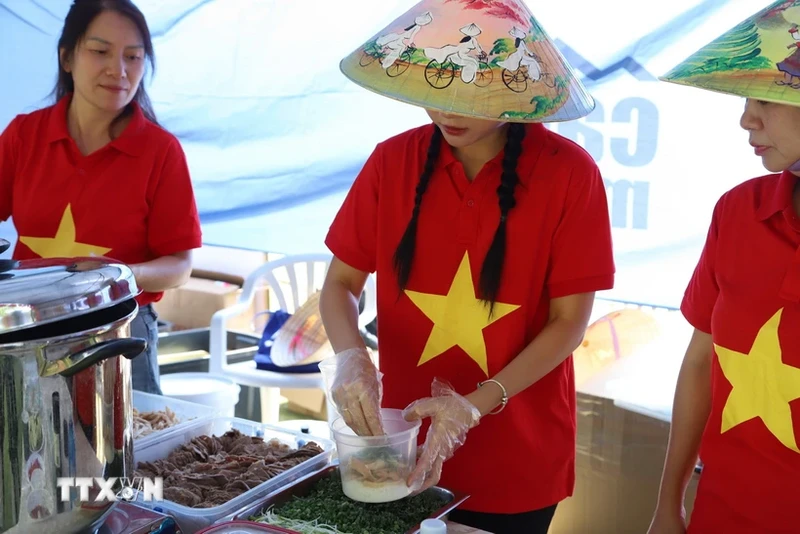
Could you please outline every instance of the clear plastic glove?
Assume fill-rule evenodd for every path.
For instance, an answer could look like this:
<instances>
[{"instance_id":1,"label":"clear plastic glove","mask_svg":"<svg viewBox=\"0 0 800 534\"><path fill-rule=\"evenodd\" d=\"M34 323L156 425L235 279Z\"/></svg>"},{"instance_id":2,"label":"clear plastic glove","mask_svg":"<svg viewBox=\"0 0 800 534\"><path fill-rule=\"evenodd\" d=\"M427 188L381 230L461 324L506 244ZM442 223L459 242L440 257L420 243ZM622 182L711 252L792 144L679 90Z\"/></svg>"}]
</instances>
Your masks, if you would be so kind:
<instances>
[{"instance_id":1,"label":"clear plastic glove","mask_svg":"<svg viewBox=\"0 0 800 534\"><path fill-rule=\"evenodd\" d=\"M325 380L330 401L341 415L348 426L359 436L385 435L380 409L383 391L381 379L383 375L378 371L366 349L357 348L343 351L321 362L319 366Z\"/></svg>"},{"instance_id":2,"label":"clear plastic glove","mask_svg":"<svg viewBox=\"0 0 800 534\"><path fill-rule=\"evenodd\" d=\"M465 398L457 393L447 384L435 379L432 385L432 397L418 400L407 407L402 414L408 422L430 418L431 422L421 454L418 459L416 467L409 477L407 484L413 492L418 493L436 485L441 477L443 463L452 457L455 452L465 441L468 431L478 425L481 416L479 410Z\"/></svg>"}]
</instances>

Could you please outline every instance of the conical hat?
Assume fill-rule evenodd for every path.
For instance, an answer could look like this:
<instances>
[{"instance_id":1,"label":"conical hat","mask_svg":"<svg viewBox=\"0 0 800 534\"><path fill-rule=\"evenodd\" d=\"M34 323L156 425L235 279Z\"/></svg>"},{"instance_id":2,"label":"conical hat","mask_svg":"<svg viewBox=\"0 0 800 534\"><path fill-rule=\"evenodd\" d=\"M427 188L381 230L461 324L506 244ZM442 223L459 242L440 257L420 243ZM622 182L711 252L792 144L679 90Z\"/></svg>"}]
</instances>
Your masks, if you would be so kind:
<instances>
[{"instance_id":1,"label":"conical hat","mask_svg":"<svg viewBox=\"0 0 800 534\"><path fill-rule=\"evenodd\" d=\"M800 0L776 1L739 24L689 57L660 78L665 81L753 99L800 106L800 29Z\"/></svg>"},{"instance_id":2,"label":"conical hat","mask_svg":"<svg viewBox=\"0 0 800 534\"><path fill-rule=\"evenodd\" d=\"M594 108L594 102L567 62L521 0L423 0L341 61L341 71L356 84L385 96L418 106L469 117L516 122L551 122L577 119L589 114Z\"/></svg>"},{"instance_id":3,"label":"conical hat","mask_svg":"<svg viewBox=\"0 0 800 534\"><path fill-rule=\"evenodd\" d=\"M315 363L334 354L323 324L319 308L320 296L321 292L317 291L308 297L307 301L298 309L291 316L276 334L270 354L272 360L275 365L283 367L294 366Z\"/></svg>"}]
</instances>

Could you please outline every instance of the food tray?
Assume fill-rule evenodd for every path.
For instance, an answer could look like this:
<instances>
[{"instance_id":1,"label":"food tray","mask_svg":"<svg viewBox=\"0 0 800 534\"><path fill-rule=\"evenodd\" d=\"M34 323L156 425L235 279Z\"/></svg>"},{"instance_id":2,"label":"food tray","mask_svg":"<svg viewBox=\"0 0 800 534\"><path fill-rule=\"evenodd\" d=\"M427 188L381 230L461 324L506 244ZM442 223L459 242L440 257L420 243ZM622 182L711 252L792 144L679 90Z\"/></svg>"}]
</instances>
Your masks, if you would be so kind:
<instances>
[{"instance_id":1,"label":"food tray","mask_svg":"<svg viewBox=\"0 0 800 534\"><path fill-rule=\"evenodd\" d=\"M255 523L247 521L231 521L229 522L219 523L196 534L293 534L293 532L283 528L269 525Z\"/></svg>"},{"instance_id":2,"label":"food tray","mask_svg":"<svg viewBox=\"0 0 800 534\"><path fill-rule=\"evenodd\" d=\"M339 465L332 465L318 472L309 475L291 486L260 499L226 519L230 519L252 524L248 518L268 508L282 504L296 496L304 496L308 494L317 482L323 478L338 473ZM468 495L458 494L439 487L434 487L427 491L433 491L449 503L428 517L420 519L420 523L425 519L442 519L468 499ZM416 534L419 530L420 524L403 534ZM300 534L290 529L283 529L289 534Z\"/></svg>"},{"instance_id":3,"label":"food tray","mask_svg":"<svg viewBox=\"0 0 800 534\"><path fill-rule=\"evenodd\" d=\"M171 427L151 433L134 441L134 448L145 447L151 442L169 438L169 434L175 432L179 433L182 429L199 421L209 420L220 415L220 411L213 407L185 401L160 395L151 394L133 390L133 407L140 412L162 411L168 406L179 419L179 423Z\"/></svg>"},{"instance_id":4,"label":"food tray","mask_svg":"<svg viewBox=\"0 0 800 534\"><path fill-rule=\"evenodd\" d=\"M312 473L319 471L329 464L334 445L331 441L268 425L237 418L218 417L210 420L197 421L165 439L136 448L134 452L134 466L143 461L151 462L166 457L176 448L199 436L206 435L220 436L231 429L235 429L249 436L262 437L266 440L277 439L295 448L300 447L310 441L317 443L324 452L242 494L222 505L209 508L191 508L168 500L145 502L141 493L137 495L135 503L173 517L182 531L191 533L199 531L211 525L256 501Z\"/></svg>"}]
</instances>

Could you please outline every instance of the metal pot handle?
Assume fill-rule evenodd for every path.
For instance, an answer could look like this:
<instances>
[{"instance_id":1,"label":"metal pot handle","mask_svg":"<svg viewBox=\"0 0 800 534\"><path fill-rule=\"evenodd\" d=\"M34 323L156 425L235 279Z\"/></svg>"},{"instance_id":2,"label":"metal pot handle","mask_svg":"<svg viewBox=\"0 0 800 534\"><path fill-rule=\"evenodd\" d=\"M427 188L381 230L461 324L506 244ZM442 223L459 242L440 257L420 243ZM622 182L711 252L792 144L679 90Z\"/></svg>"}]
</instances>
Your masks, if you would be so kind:
<instances>
[{"instance_id":1,"label":"metal pot handle","mask_svg":"<svg viewBox=\"0 0 800 534\"><path fill-rule=\"evenodd\" d=\"M47 377L59 374L64 377L71 377L84 370L109 358L121 355L129 359L136 357L147 349L148 342L142 338L121 338L102 342L72 354L62 359L48 363L40 376Z\"/></svg>"},{"instance_id":2,"label":"metal pot handle","mask_svg":"<svg viewBox=\"0 0 800 534\"><path fill-rule=\"evenodd\" d=\"M19 266L19 262L12 259L0 259L0 274L10 271L17 268ZM0 238L0 255L4 252L9 248L11 244L6 240ZM4 277L0 276L0 280L4 280Z\"/></svg>"}]
</instances>

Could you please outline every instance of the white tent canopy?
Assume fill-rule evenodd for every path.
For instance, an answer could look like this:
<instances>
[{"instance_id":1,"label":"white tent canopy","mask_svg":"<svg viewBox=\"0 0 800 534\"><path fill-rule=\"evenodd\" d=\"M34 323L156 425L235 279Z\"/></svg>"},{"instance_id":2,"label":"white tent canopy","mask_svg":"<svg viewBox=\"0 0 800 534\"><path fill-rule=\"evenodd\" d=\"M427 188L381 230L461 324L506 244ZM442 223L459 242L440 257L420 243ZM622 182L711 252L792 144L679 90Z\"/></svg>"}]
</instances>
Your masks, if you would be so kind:
<instances>
[{"instance_id":1,"label":"white tent canopy","mask_svg":"<svg viewBox=\"0 0 800 534\"><path fill-rule=\"evenodd\" d=\"M326 0L137 0L153 31L158 67L149 89L160 121L181 140L190 165L207 243L290 253L322 251L325 232L351 182L377 141L427 121L423 111L366 92L348 81L338 72L338 61L415 2L407 0L349 0L343 3ZM726 188L764 172L738 126L742 100L656 82L655 77L762 6L757 3L734 0L676 0L664 2L576 0L567 11L560 2L528 1L530 8L577 70L599 103L594 113L582 121L553 125L554 129L584 145L598 162L607 180L619 275L617 286L607 297L665 306L677 306L703 243L714 202ZM0 73L0 129L16 115L46 105L56 74L56 43L69 0L0 0ZM0 235L14 235L11 223L0 224Z\"/></svg>"}]
</instances>

